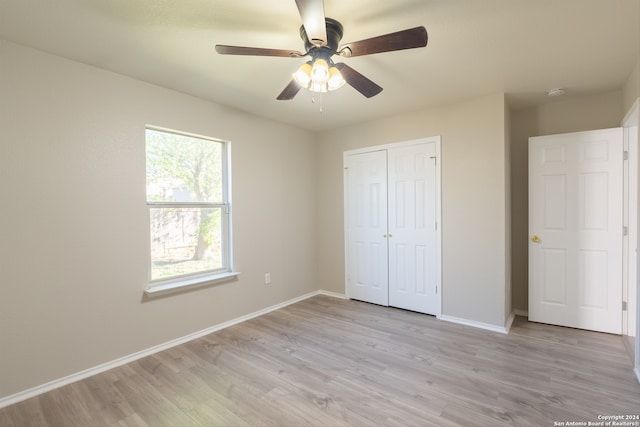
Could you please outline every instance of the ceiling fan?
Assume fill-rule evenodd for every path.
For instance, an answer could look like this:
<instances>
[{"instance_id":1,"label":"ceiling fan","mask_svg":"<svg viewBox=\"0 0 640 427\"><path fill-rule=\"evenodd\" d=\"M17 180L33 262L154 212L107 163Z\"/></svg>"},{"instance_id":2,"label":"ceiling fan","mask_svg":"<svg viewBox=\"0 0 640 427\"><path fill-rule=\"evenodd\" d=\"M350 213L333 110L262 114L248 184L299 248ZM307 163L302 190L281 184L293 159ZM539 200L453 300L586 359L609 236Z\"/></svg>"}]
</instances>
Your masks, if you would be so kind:
<instances>
[{"instance_id":1,"label":"ceiling fan","mask_svg":"<svg viewBox=\"0 0 640 427\"><path fill-rule=\"evenodd\" d=\"M347 83L367 98L373 97L383 91L380 86L344 63L333 63L332 56L337 55L347 58L399 50L426 47L428 38L426 29L422 26L383 35L355 42L339 45L343 32L343 26L336 20L324 17L324 0L295 0L303 23L300 29L300 36L304 42L305 52L290 50L222 45L216 45L216 50L219 54L234 55L268 56L298 58L310 56L311 60L302 65L293 75L293 79L278 96L278 100L292 100L303 87L315 92L325 92L335 90Z\"/></svg>"}]
</instances>

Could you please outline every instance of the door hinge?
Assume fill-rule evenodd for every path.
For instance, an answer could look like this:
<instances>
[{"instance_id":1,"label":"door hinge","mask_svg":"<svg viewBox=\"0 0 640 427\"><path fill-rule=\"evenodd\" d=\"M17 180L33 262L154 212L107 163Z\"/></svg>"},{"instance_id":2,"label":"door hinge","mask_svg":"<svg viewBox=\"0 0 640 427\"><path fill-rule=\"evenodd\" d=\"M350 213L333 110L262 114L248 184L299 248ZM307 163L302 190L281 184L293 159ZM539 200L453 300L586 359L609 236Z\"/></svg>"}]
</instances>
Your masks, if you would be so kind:
<instances>
[{"instance_id":1,"label":"door hinge","mask_svg":"<svg viewBox=\"0 0 640 427\"><path fill-rule=\"evenodd\" d=\"M623 160L629 160L629 151L623 151Z\"/></svg>"},{"instance_id":2,"label":"door hinge","mask_svg":"<svg viewBox=\"0 0 640 427\"><path fill-rule=\"evenodd\" d=\"M434 159L434 164L438 165L437 164L437 156L432 156L429 158Z\"/></svg>"},{"instance_id":3,"label":"door hinge","mask_svg":"<svg viewBox=\"0 0 640 427\"><path fill-rule=\"evenodd\" d=\"M624 301L622 303L622 311L627 311L627 303L628 302Z\"/></svg>"},{"instance_id":4,"label":"door hinge","mask_svg":"<svg viewBox=\"0 0 640 427\"><path fill-rule=\"evenodd\" d=\"M623 236L628 236L628 226L623 226Z\"/></svg>"}]
</instances>

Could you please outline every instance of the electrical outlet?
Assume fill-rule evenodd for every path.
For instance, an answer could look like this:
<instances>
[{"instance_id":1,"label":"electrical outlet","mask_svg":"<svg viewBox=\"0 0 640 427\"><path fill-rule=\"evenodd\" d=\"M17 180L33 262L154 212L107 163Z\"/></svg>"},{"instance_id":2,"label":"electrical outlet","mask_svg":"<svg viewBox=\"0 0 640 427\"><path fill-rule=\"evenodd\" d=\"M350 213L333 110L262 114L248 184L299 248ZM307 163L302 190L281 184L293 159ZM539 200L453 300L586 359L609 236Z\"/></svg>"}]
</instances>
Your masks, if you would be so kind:
<instances>
[{"instance_id":1,"label":"electrical outlet","mask_svg":"<svg viewBox=\"0 0 640 427\"><path fill-rule=\"evenodd\" d=\"M271 278L270 273L266 273L265 276L265 284L270 284L271 282Z\"/></svg>"}]
</instances>

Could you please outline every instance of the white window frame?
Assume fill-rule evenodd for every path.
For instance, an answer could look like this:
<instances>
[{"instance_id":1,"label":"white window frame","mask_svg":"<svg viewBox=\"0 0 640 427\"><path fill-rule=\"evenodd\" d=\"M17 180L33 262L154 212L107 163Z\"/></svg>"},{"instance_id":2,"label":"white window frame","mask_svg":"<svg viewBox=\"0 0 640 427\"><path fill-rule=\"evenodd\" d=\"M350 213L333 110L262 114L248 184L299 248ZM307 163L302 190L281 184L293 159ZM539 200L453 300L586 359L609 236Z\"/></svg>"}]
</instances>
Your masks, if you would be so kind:
<instances>
[{"instance_id":1,"label":"white window frame","mask_svg":"<svg viewBox=\"0 0 640 427\"><path fill-rule=\"evenodd\" d=\"M155 126L147 125L144 130L150 130L206 140L222 144L222 203L192 202L148 202L145 189L145 200L149 214L148 232L150 237L150 215L151 209L164 208L221 208L222 246L222 268L177 276L161 279L151 280L152 267L151 252L151 247L149 246L148 262L148 284L144 292L147 296L152 297L199 287L207 286L235 279L240 273L233 271L233 263L231 191L231 142L207 136Z\"/></svg>"}]
</instances>

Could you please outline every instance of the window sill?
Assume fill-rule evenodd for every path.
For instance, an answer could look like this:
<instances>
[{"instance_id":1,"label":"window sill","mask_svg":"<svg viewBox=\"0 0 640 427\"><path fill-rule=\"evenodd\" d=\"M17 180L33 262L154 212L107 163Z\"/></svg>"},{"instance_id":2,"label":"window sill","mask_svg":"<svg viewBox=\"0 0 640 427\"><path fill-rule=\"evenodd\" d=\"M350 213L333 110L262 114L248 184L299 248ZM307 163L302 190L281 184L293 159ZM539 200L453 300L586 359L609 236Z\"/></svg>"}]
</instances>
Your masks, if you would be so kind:
<instances>
[{"instance_id":1,"label":"window sill","mask_svg":"<svg viewBox=\"0 0 640 427\"><path fill-rule=\"evenodd\" d=\"M151 286L144 290L144 294L148 297L154 297L167 295L173 293L177 293L198 288L217 284L234 280L241 274L238 272L225 272L222 273L175 281L173 281L168 283Z\"/></svg>"}]
</instances>

